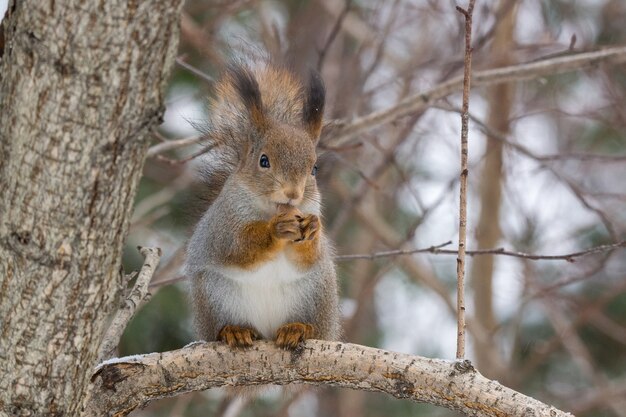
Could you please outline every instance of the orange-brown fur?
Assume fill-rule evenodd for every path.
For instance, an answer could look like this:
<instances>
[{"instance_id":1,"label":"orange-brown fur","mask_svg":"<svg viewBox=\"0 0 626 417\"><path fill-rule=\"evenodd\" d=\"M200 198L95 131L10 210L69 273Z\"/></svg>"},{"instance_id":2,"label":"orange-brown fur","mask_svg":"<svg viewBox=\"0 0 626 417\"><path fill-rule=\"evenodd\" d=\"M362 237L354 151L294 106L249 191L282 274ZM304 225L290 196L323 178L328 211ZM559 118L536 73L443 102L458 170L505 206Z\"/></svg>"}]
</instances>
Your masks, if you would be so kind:
<instances>
[{"instance_id":1,"label":"orange-brown fur","mask_svg":"<svg viewBox=\"0 0 626 417\"><path fill-rule=\"evenodd\" d=\"M232 251L226 255L224 262L227 265L235 266L243 268L250 268L273 258L278 252L284 248L285 242L274 237L271 232L272 223L264 221L255 221L246 225L241 232L238 240L242 244L236 247L236 250Z\"/></svg>"},{"instance_id":2,"label":"orange-brown fur","mask_svg":"<svg viewBox=\"0 0 626 417\"><path fill-rule=\"evenodd\" d=\"M321 232L322 226L318 216L314 215L309 215L302 218L301 224L302 240L293 244L287 246L287 256L291 259L303 269L307 269L313 266L320 256L320 241L319 237Z\"/></svg>"},{"instance_id":3,"label":"orange-brown fur","mask_svg":"<svg viewBox=\"0 0 626 417\"><path fill-rule=\"evenodd\" d=\"M295 322L291 323L288 323L280 327L277 332L276 343L279 347L289 349L294 349L301 343L307 339L316 337L316 331L314 326L308 323Z\"/></svg>"},{"instance_id":4,"label":"orange-brown fur","mask_svg":"<svg viewBox=\"0 0 626 417\"><path fill-rule=\"evenodd\" d=\"M225 325L218 334L217 340L227 343L231 347L247 347L251 346L253 341L259 339L259 336L255 330L249 327L245 327L229 325Z\"/></svg>"},{"instance_id":5,"label":"orange-brown fur","mask_svg":"<svg viewBox=\"0 0 626 417\"><path fill-rule=\"evenodd\" d=\"M238 240L242 244L226 255L225 264L242 268L252 268L273 258L282 250L286 250L288 258L305 269L309 268L317 261L319 254L319 232L322 226L317 215L304 215L294 208L289 208L284 211L275 215L270 221L257 221L247 224L241 232Z\"/></svg>"}]
</instances>

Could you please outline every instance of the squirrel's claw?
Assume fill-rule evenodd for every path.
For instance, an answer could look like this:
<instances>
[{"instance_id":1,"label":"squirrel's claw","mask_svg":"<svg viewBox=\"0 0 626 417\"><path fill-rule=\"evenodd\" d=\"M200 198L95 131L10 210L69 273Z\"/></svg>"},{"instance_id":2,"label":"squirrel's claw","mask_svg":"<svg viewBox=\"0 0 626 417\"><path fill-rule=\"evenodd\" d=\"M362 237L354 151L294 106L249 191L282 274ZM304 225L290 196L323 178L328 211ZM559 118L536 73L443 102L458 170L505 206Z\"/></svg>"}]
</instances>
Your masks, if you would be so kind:
<instances>
[{"instance_id":1,"label":"squirrel's claw","mask_svg":"<svg viewBox=\"0 0 626 417\"><path fill-rule=\"evenodd\" d=\"M293 241L301 240L302 238L301 223L300 225L301 213L296 209L292 209L288 211L283 211L275 216L272 222L272 232L275 237L279 239L283 239Z\"/></svg>"},{"instance_id":2,"label":"squirrel's claw","mask_svg":"<svg viewBox=\"0 0 626 417\"><path fill-rule=\"evenodd\" d=\"M299 223L295 220L291 220L279 221L275 223L274 230L274 234L277 238L289 240L294 241L301 239L301 232Z\"/></svg>"},{"instance_id":3,"label":"squirrel's claw","mask_svg":"<svg viewBox=\"0 0 626 417\"><path fill-rule=\"evenodd\" d=\"M319 230L320 226L319 217L313 214L309 214L299 219L301 234L302 232L302 238L299 240L313 240L316 236Z\"/></svg>"},{"instance_id":4,"label":"squirrel's claw","mask_svg":"<svg viewBox=\"0 0 626 417\"><path fill-rule=\"evenodd\" d=\"M218 334L217 340L227 343L232 348L240 348L249 347L252 345L253 341L259 339L258 333L254 329L247 327L234 326L230 325L225 325Z\"/></svg>"},{"instance_id":5,"label":"squirrel's claw","mask_svg":"<svg viewBox=\"0 0 626 417\"><path fill-rule=\"evenodd\" d=\"M280 327L277 332L276 343L278 347L289 350L294 350L303 342L307 339L314 337L315 333L315 329L314 326L308 323L295 322L286 324Z\"/></svg>"}]
</instances>

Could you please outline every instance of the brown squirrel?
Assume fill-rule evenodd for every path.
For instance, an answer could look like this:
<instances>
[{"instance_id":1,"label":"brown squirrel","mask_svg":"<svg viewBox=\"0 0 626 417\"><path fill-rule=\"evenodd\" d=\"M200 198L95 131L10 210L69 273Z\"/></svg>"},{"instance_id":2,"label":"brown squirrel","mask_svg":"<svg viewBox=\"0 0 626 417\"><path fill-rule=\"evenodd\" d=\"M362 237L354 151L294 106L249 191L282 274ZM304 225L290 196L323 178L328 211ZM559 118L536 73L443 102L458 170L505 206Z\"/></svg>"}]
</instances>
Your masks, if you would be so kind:
<instances>
[{"instance_id":1,"label":"brown squirrel","mask_svg":"<svg viewBox=\"0 0 626 417\"><path fill-rule=\"evenodd\" d=\"M258 63L253 67L243 64L232 64L217 84L215 98L211 99L207 138L218 159L218 165L200 167L207 172L207 183L220 190L198 223L188 244L185 272L191 279L191 291L198 335L206 341L222 341L233 347L248 347L257 339L275 340L279 348L294 349L308 337L335 341L340 335L336 276L333 263L331 246L324 234L320 217L320 197L316 183L316 147L321 130L326 88L318 74L312 72L305 87L291 71L266 63Z\"/></svg>"}]
</instances>

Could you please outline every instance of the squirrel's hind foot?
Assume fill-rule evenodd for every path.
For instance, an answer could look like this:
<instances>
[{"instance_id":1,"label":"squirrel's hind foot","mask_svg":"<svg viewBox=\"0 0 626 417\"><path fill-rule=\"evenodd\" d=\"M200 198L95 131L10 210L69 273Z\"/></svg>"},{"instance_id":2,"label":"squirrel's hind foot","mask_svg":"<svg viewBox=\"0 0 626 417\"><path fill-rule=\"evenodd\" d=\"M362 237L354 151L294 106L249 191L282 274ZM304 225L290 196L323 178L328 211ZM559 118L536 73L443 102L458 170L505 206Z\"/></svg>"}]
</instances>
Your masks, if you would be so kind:
<instances>
[{"instance_id":1,"label":"squirrel's hind foot","mask_svg":"<svg viewBox=\"0 0 626 417\"><path fill-rule=\"evenodd\" d=\"M278 347L289 350L294 350L303 342L307 339L315 337L315 329L313 325L307 323L295 322L293 323L288 323L280 327L277 332L276 343Z\"/></svg>"},{"instance_id":2,"label":"squirrel's hind foot","mask_svg":"<svg viewBox=\"0 0 626 417\"><path fill-rule=\"evenodd\" d=\"M254 340L259 340L259 335L253 328L229 325L227 325L222 328L218 334L217 339L219 341L227 343L232 348L241 348L250 347Z\"/></svg>"}]
</instances>

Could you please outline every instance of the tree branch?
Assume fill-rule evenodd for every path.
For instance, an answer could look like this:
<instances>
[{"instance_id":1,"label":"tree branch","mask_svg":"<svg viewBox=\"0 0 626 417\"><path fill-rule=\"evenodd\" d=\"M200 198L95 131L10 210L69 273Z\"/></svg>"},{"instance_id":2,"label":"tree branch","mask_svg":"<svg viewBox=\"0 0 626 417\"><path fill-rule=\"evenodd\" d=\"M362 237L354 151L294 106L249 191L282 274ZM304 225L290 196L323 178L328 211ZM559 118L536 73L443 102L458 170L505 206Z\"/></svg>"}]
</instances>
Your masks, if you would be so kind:
<instances>
[{"instance_id":1,"label":"tree branch","mask_svg":"<svg viewBox=\"0 0 626 417\"><path fill-rule=\"evenodd\" d=\"M146 158L151 158L166 152L183 147L192 145L199 144L202 138L194 135L193 137L183 138L175 140L167 140L161 143L151 146L148 150L146 154Z\"/></svg>"},{"instance_id":2,"label":"tree branch","mask_svg":"<svg viewBox=\"0 0 626 417\"><path fill-rule=\"evenodd\" d=\"M471 81L474 87L496 84L506 82L529 80L576 70L598 64L602 62L620 63L626 61L626 46L608 48L597 51L579 53L522 64L480 71L473 72ZM333 122L328 130L324 135L323 144L330 146L344 146L357 134L380 125L393 121L401 117L416 113L427 108L440 99L461 90L464 77L460 76L436 85L428 90L417 93L402 100L396 105L390 108L373 112L350 122L340 121Z\"/></svg>"},{"instance_id":3,"label":"tree branch","mask_svg":"<svg viewBox=\"0 0 626 417\"><path fill-rule=\"evenodd\" d=\"M338 34L342 24L345 18L349 12L351 6L352 0L345 0L345 4L344 8L341 12L337 18L333 27L323 47L319 53L319 57L317 67L317 71L321 72L327 52Z\"/></svg>"},{"instance_id":4,"label":"tree branch","mask_svg":"<svg viewBox=\"0 0 626 417\"><path fill-rule=\"evenodd\" d=\"M367 259L372 260L377 258L395 256L406 255L420 253L439 253L440 249L453 243L452 241L448 241L441 244L435 245L425 248L401 250L394 250L371 253L372 254L355 254L341 255L335 256L334 261L342 261L362 259Z\"/></svg>"},{"instance_id":5,"label":"tree branch","mask_svg":"<svg viewBox=\"0 0 626 417\"><path fill-rule=\"evenodd\" d=\"M251 349L233 350L221 343L197 342L175 351L134 356L109 361L98 366L92 378L96 385L92 410L95 416L104 409L104 414L123 416L155 399L227 385L234 386L246 385L303 383L315 385L328 385L362 390L384 392L399 398L438 405L473 416L538 416L563 417L571 415L516 392L484 377L475 370L469 361L450 361L431 359L351 344L310 340L297 351L291 352L276 348L274 344L266 341L256 342Z\"/></svg>"},{"instance_id":6,"label":"tree branch","mask_svg":"<svg viewBox=\"0 0 626 417\"><path fill-rule=\"evenodd\" d=\"M138 249L144 257L144 263L138 275L134 286L126 298L123 306L117 312L100 346L98 354L98 362L113 356L119 343L121 337L129 321L131 320L139 306L149 299L149 284L156 269L159 263L161 252L161 248L139 247Z\"/></svg>"},{"instance_id":7,"label":"tree branch","mask_svg":"<svg viewBox=\"0 0 626 417\"><path fill-rule=\"evenodd\" d=\"M360 133L408 115L417 113L431 106L437 101L458 91L462 88L463 76L459 76L436 85L426 90L407 97L394 106L387 109L376 111L351 121L341 119L329 121L324 127L323 136L319 146L323 149L334 150L349 149L355 145L350 140ZM550 58L528 63L473 72L471 81L474 87L528 80L577 70L605 62L616 64L626 61L626 46L603 49L599 51L576 53ZM148 156L153 156L161 150L157 148ZM191 143L181 142L182 147ZM199 155L193 155L190 160Z\"/></svg>"},{"instance_id":8,"label":"tree branch","mask_svg":"<svg viewBox=\"0 0 626 417\"><path fill-rule=\"evenodd\" d=\"M475 0L470 0L467 11L457 5L456 9L465 17L465 45L464 64L463 87L461 120L462 124L461 130L460 181L459 224L458 242L457 271L457 344L456 355L457 359L463 359L465 355L465 293L464 289L465 269L466 241L467 217L467 180L469 172L468 166L469 99L471 84L471 75L472 53L471 41L472 29L472 19Z\"/></svg>"},{"instance_id":9,"label":"tree branch","mask_svg":"<svg viewBox=\"0 0 626 417\"><path fill-rule=\"evenodd\" d=\"M551 255L531 254L522 252L506 250L502 248L471 250L466 250L466 255L472 256L483 255L498 255L515 257L533 260L564 260L568 262L575 262L575 258L581 257L592 254L605 252L620 248L626 248L626 241L621 241L616 243L602 245L571 253L556 255ZM369 254L358 254L340 255L335 257L335 261L342 261L360 259L373 259L385 257L408 255L419 253L444 254L447 255L457 255L458 251L449 249L440 249L451 242L446 242L442 244L425 248L386 251Z\"/></svg>"},{"instance_id":10,"label":"tree branch","mask_svg":"<svg viewBox=\"0 0 626 417\"><path fill-rule=\"evenodd\" d=\"M180 58L175 59L176 64L185 69L204 81L211 86L215 83L215 79L209 75Z\"/></svg>"},{"instance_id":11,"label":"tree branch","mask_svg":"<svg viewBox=\"0 0 626 417\"><path fill-rule=\"evenodd\" d=\"M503 248L499 248L472 250L466 250L466 256L498 255L507 256L532 260L548 260L552 261L561 260L572 263L576 262L576 258L582 257L593 254L606 252L617 249L626 248L626 241L625 241L593 247L572 253L551 255L533 254L523 252L507 250ZM337 262L365 259L373 260L379 258L411 255L419 253L428 253L436 255L458 255L457 250L447 249L441 249L453 243L449 241L441 244L423 248L393 250L370 253L338 255L333 258ZM183 280L187 277L179 275L174 277L151 283L149 288L154 288L175 283Z\"/></svg>"}]
</instances>

